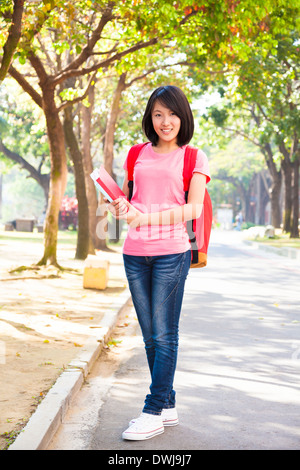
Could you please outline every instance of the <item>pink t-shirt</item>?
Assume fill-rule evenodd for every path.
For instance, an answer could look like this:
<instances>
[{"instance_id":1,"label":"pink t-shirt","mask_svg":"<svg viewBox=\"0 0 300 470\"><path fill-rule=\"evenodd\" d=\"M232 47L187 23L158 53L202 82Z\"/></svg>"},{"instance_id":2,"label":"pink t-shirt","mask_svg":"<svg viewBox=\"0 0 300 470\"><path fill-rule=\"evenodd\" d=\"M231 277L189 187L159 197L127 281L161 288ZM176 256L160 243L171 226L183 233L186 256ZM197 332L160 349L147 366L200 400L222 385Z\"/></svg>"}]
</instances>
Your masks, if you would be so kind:
<instances>
[{"instance_id":1,"label":"pink t-shirt","mask_svg":"<svg viewBox=\"0 0 300 470\"><path fill-rule=\"evenodd\" d=\"M142 150L135 164L133 179L134 183L131 204L143 213L150 213L164 211L185 204L185 197L183 183L183 170L185 146L177 149L169 153L159 154L154 151L150 142ZM152 225L135 228L128 227L128 232L123 247L123 253L138 256L151 256L181 253L190 249L190 245L185 222L171 225ZM206 175L207 183L210 179L208 161L204 152L199 149L194 171ZM127 157L123 167L127 171Z\"/></svg>"}]
</instances>

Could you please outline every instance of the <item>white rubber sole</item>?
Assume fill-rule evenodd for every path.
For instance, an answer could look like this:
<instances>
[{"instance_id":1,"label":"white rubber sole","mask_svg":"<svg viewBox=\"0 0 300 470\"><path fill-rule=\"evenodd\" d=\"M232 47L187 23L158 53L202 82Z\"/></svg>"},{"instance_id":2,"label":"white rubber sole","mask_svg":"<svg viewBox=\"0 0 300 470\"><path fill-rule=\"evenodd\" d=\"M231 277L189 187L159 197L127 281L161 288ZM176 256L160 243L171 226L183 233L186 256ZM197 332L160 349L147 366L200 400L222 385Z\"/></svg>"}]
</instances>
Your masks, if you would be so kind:
<instances>
[{"instance_id":1,"label":"white rubber sole","mask_svg":"<svg viewBox=\"0 0 300 470\"><path fill-rule=\"evenodd\" d=\"M168 427L169 426L177 426L179 423L178 417L177 419L171 419L167 420L169 419L163 420L163 422L164 426Z\"/></svg>"},{"instance_id":2,"label":"white rubber sole","mask_svg":"<svg viewBox=\"0 0 300 470\"><path fill-rule=\"evenodd\" d=\"M130 431L130 428L122 433L122 438L125 440L146 440L154 437L163 433L164 431L164 427L160 427L160 428L155 429L148 432L142 432Z\"/></svg>"}]
</instances>

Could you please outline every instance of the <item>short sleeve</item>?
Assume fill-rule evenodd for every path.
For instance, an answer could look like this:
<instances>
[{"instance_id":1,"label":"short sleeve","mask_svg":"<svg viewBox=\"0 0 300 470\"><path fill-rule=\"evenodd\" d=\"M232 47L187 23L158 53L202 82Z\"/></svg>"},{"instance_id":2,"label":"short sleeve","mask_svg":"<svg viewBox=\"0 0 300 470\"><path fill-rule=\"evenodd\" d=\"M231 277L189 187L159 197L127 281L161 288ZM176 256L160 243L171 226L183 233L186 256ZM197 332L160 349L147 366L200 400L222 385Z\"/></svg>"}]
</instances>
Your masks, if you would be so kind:
<instances>
[{"instance_id":1,"label":"short sleeve","mask_svg":"<svg viewBox=\"0 0 300 470\"><path fill-rule=\"evenodd\" d=\"M203 174L206 176L206 183L208 183L211 179L209 168L208 159L206 155L203 151L199 149L198 152L195 167L193 171L193 173L195 172Z\"/></svg>"},{"instance_id":2,"label":"short sleeve","mask_svg":"<svg viewBox=\"0 0 300 470\"><path fill-rule=\"evenodd\" d=\"M126 171L128 171L128 157L130 152L130 148L127 154L126 158L123 165L123 169ZM148 147L149 144L144 145L141 149L139 153L138 158L140 158L140 157L143 153L146 147Z\"/></svg>"}]
</instances>

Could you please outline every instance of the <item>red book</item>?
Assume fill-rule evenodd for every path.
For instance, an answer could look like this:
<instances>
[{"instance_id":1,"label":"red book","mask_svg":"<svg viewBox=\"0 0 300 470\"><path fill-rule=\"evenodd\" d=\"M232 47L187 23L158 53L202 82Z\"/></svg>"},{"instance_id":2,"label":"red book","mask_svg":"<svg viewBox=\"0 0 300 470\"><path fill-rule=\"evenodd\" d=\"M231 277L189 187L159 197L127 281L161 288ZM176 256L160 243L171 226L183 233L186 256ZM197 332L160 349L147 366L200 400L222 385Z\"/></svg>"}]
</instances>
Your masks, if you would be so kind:
<instances>
[{"instance_id":1,"label":"red book","mask_svg":"<svg viewBox=\"0 0 300 470\"><path fill-rule=\"evenodd\" d=\"M126 196L114 180L105 169L102 164L99 169L94 170L90 175L93 180L95 184L104 196L111 202L116 199L120 197L126 197Z\"/></svg>"}]
</instances>

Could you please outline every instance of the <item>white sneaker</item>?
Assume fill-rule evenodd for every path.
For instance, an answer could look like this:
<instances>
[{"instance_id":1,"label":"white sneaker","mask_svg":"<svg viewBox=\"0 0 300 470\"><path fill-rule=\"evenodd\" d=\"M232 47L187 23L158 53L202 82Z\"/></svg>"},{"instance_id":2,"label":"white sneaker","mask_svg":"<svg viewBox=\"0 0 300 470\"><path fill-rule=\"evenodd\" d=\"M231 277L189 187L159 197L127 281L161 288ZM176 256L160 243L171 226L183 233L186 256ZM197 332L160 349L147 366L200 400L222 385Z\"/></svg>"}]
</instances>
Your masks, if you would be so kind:
<instances>
[{"instance_id":1,"label":"white sneaker","mask_svg":"<svg viewBox=\"0 0 300 470\"><path fill-rule=\"evenodd\" d=\"M164 428L163 421L161 415L154 415L146 413L142 413L139 418L135 419L133 424L126 430L122 434L122 438L128 440L142 440L149 439L164 432Z\"/></svg>"},{"instance_id":2,"label":"white sneaker","mask_svg":"<svg viewBox=\"0 0 300 470\"><path fill-rule=\"evenodd\" d=\"M166 408L162 410L161 416L163 421L163 425L166 426L175 426L179 424L178 415L176 408ZM129 426L133 425L136 421L139 418L135 418L130 421Z\"/></svg>"}]
</instances>

